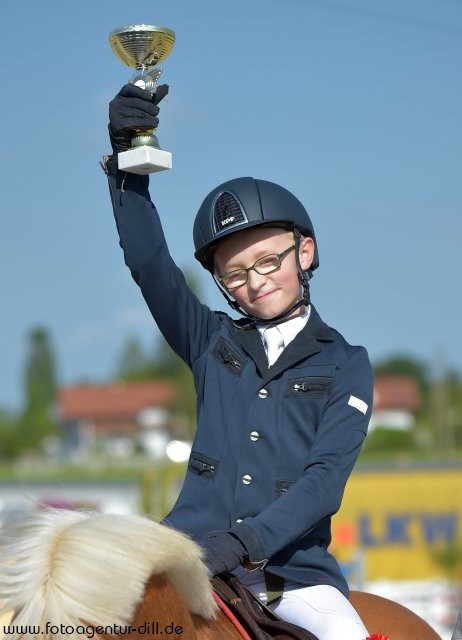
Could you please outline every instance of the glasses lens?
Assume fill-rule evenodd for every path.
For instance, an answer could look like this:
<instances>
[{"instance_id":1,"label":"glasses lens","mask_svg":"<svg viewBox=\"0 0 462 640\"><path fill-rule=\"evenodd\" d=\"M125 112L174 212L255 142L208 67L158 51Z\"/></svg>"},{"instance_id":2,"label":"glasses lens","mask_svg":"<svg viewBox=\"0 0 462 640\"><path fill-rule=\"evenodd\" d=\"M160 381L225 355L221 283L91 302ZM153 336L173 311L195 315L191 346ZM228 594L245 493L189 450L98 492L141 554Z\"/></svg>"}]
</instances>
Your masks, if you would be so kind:
<instances>
[{"instance_id":1,"label":"glasses lens","mask_svg":"<svg viewBox=\"0 0 462 640\"><path fill-rule=\"evenodd\" d=\"M237 270L222 277L222 282L225 287L229 289L235 288L245 283L247 279L247 274L245 270Z\"/></svg>"},{"instance_id":2,"label":"glasses lens","mask_svg":"<svg viewBox=\"0 0 462 640\"><path fill-rule=\"evenodd\" d=\"M281 266L281 262L279 256L275 254L271 254L262 258L255 263L254 267L257 272L263 275L267 274L277 269Z\"/></svg>"}]
</instances>

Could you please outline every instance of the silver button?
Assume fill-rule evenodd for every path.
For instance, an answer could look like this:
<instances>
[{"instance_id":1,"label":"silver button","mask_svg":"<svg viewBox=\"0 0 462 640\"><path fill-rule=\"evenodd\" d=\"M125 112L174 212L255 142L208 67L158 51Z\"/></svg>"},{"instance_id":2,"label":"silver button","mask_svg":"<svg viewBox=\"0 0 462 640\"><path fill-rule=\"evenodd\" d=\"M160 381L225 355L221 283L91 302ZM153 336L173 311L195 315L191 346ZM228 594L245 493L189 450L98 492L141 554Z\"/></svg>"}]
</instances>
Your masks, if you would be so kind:
<instances>
[{"instance_id":1,"label":"silver button","mask_svg":"<svg viewBox=\"0 0 462 640\"><path fill-rule=\"evenodd\" d=\"M262 389L258 392L258 396L261 398L267 398L268 396L268 391L266 389Z\"/></svg>"},{"instance_id":2,"label":"silver button","mask_svg":"<svg viewBox=\"0 0 462 640\"><path fill-rule=\"evenodd\" d=\"M247 485L251 484L252 480L252 477L250 475L246 474L242 477L242 482Z\"/></svg>"},{"instance_id":3,"label":"silver button","mask_svg":"<svg viewBox=\"0 0 462 640\"><path fill-rule=\"evenodd\" d=\"M258 441L260 438L260 434L256 431L252 431L250 434L250 439L253 441Z\"/></svg>"},{"instance_id":4,"label":"silver button","mask_svg":"<svg viewBox=\"0 0 462 640\"><path fill-rule=\"evenodd\" d=\"M238 524L242 523L243 521L243 519L239 518L234 521Z\"/></svg>"}]
</instances>

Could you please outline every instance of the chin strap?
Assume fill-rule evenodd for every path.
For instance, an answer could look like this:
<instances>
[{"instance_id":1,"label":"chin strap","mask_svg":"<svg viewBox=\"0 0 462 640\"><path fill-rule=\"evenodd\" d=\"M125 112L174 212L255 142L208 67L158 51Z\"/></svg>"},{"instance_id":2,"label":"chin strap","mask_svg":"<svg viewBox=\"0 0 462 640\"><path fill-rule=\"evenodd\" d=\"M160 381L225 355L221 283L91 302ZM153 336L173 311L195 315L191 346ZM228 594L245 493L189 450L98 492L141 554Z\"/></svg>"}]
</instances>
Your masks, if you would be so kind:
<instances>
[{"instance_id":1,"label":"chin strap","mask_svg":"<svg viewBox=\"0 0 462 640\"><path fill-rule=\"evenodd\" d=\"M298 228L294 228L295 246L296 244L295 254L298 277L302 287L302 301L301 301L304 306L308 306L310 303L310 294L309 281L312 276L312 270L303 271L301 267L300 260L300 256L301 234Z\"/></svg>"},{"instance_id":2,"label":"chin strap","mask_svg":"<svg viewBox=\"0 0 462 640\"><path fill-rule=\"evenodd\" d=\"M251 321L243 326L244 329L249 329L259 324L277 324L285 321L286 317L298 308L303 306L308 307L310 303L310 297L309 280L312 276L312 270L303 271L300 264L299 254L300 252L301 234L298 228L293 229L295 241L295 250L296 264L298 276L301 286L301 299L296 302L288 309L270 319L263 319L247 314L238 304L235 300L230 297L219 283L212 271L213 280L231 308Z\"/></svg>"}]
</instances>

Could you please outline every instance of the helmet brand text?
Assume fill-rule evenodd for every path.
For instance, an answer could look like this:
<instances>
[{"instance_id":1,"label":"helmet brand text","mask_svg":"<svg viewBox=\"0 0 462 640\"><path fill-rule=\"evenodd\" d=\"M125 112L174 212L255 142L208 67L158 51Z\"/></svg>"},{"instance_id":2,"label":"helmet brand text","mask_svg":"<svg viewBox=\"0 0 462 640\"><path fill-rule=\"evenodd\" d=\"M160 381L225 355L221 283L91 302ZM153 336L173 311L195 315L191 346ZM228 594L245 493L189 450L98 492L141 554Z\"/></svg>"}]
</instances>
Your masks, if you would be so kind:
<instances>
[{"instance_id":1,"label":"helmet brand text","mask_svg":"<svg viewBox=\"0 0 462 640\"><path fill-rule=\"evenodd\" d=\"M235 216L231 216L221 221L221 226L223 227L234 222L235 218Z\"/></svg>"}]
</instances>

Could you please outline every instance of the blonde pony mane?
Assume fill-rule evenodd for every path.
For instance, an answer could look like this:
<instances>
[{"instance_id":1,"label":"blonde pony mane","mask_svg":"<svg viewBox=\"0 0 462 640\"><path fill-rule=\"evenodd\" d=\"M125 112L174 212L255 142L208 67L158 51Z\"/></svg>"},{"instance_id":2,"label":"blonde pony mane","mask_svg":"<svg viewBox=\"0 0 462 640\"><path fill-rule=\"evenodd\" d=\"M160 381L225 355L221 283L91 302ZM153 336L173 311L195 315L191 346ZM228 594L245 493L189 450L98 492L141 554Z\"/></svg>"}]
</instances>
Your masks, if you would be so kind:
<instances>
[{"instance_id":1,"label":"blonde pony mane","mask_svg":"<svg viewBox=\"0 0 462 640\"><path fill-rule=\"evenodd\" d=\"M11 610L15 612L14 625L41 625L43 640L47 639L45 624L78 626L83 625L103 626L126 625L133 619L136 607L142 599L147 581L154 574L164 573L191 612L210 618L214 618L216 606L212 597L208 573L202 561L200 547L185 535L142 516L131 516L93 513L56 509L51 509L37 512L21 522L0 529L0 614ZM19 634L9 634L10 640L16 640Z\"/></svg>"}]
</instances>

